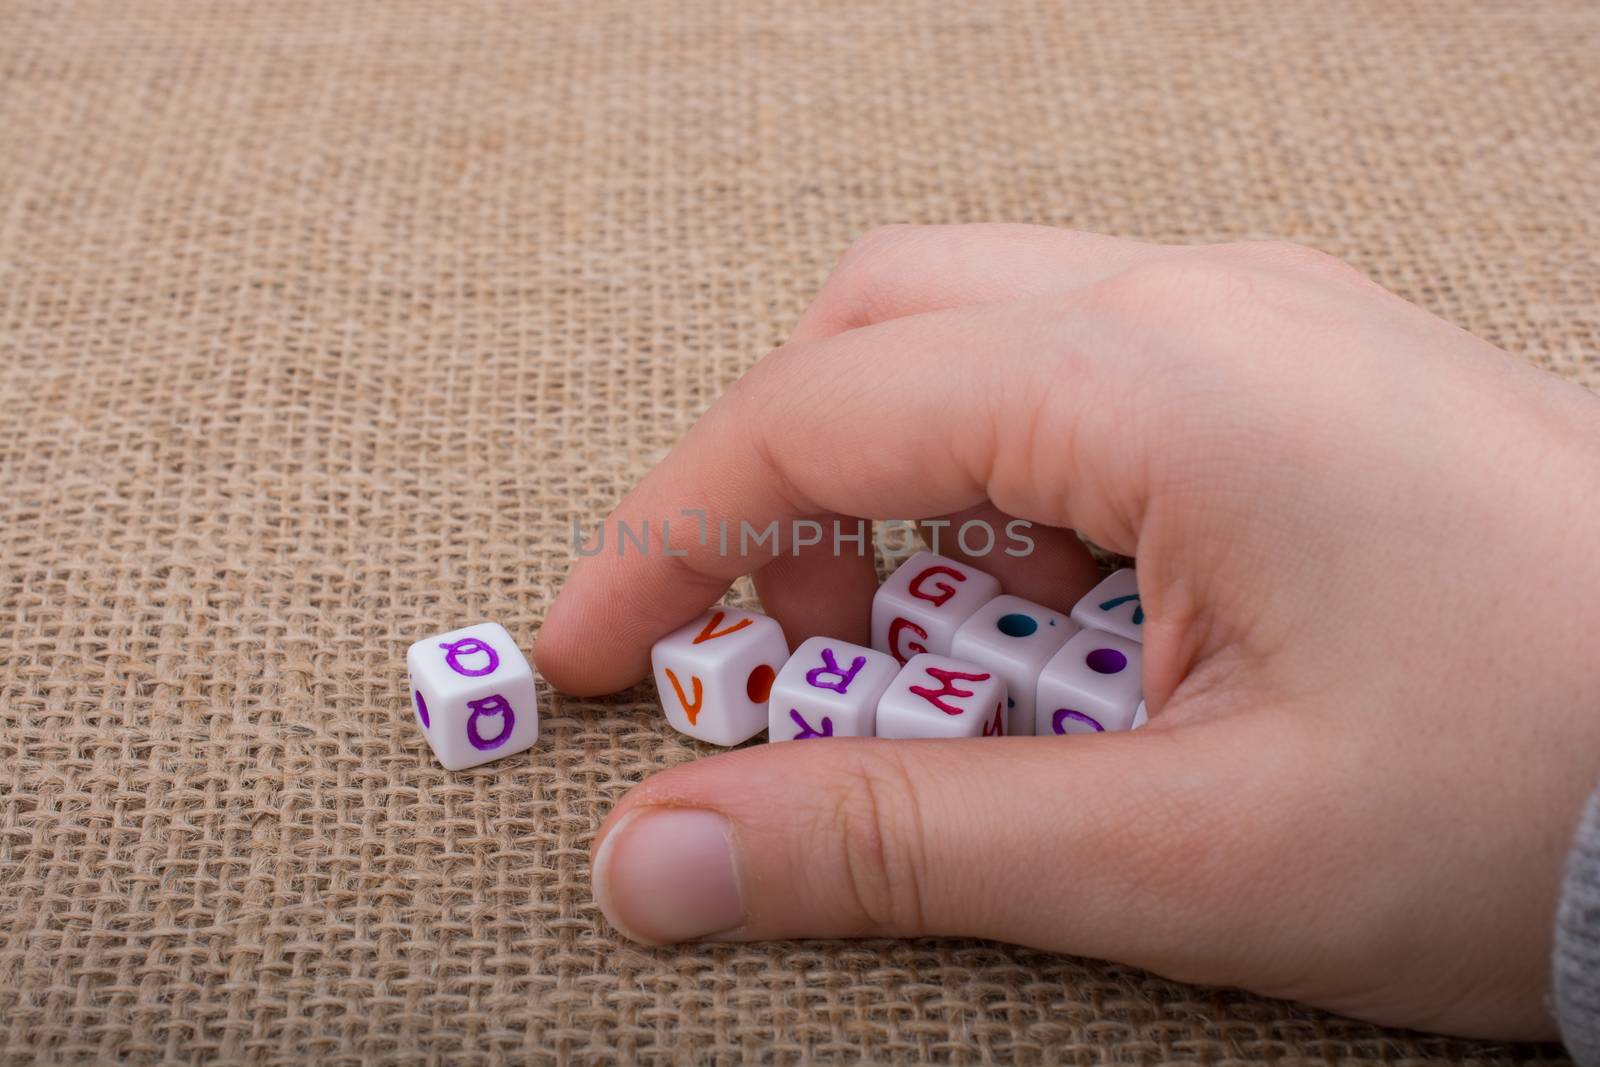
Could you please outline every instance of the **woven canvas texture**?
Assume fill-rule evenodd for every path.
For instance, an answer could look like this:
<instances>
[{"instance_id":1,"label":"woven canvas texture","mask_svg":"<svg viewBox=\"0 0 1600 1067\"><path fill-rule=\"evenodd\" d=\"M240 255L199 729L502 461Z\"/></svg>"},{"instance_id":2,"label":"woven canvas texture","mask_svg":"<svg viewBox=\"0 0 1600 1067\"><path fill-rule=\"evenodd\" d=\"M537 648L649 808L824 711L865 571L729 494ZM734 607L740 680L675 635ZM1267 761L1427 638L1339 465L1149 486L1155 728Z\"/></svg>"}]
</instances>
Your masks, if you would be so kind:
<instances>
[{"instance_id":1,"label":"woven canvas texture","mask_svg":"<svg viewBox=\"0 0 1600 1067\"><path fill-rule=\"evenodd\" d=\"M535 751L460 774L436 766L406 708L404 653L410 640L472 620L498 619L528 646L570 563L571 523L598 519L744 369L780 340L852 236L883 222L1030 221L1176 242L1286 237L1341 255L1408 297L1536 364L1600 387L1600 9L1587 3L809 3L139 2L0 1L0 1063L503 1064L768 1062L1502 1064L1560 1053L1393 1032L1242 994L1186 987L1117 967L974 941L822 942L648 950L619 941L589 899L587 850L600 820L632 782L706 751L670 732L646 686L605 701L552 697Z\"/></svg>"}]
</instances>

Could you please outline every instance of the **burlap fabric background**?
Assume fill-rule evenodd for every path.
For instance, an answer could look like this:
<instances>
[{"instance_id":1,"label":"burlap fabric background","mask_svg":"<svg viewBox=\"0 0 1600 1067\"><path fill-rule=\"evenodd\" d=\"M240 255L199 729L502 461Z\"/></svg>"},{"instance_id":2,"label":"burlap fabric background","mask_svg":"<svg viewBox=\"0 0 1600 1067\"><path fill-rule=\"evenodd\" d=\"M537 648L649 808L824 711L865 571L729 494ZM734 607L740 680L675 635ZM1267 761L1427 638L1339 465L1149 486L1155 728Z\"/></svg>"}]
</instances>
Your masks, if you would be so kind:
<instances>
[{"instance_id":1,"label":"burlap fabric background","mask_svg":"<svg viewBox=\"0 0 1600 1067\"><path fill-rule=\"evenodd\" d=\"M851 236L882 221L1024 220L1178 241L1285 236L1343 255L1414 300L1556 372L1599 386L1600 16L1593 5L748 3L40 3L0 6L0 1062L734 1063L764 1061L1499 1063L1556 1053L1395 1033L1240 994L1183 987L1113 967L976 942L781 944L651 951L619 942L589 900L587 848L599 820L631 782L701 751L667 730L646 687L609 701L552 700L535 752L461 774L438 769L407 713L402 653L416 636L487 616L531 640L568 566L571 519L595 520L747 365L780 339Z\"/></svg>"}]
</instances>

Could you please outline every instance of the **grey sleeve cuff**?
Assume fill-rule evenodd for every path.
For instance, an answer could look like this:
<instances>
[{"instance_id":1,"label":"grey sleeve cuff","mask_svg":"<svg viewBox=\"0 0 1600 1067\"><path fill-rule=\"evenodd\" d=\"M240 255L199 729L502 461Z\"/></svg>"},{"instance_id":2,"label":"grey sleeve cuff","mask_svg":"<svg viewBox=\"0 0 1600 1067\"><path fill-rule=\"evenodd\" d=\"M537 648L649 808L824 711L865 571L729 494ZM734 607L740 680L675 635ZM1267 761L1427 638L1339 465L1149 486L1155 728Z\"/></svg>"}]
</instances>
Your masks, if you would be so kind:
<instances>
[{"instance_id":1,"label":"grey sleeve cuff","mask_svg":"<svg viewBox=\"0 0 1600 1067\"><path fill-rule=\"evenodd\" d=\"M1553 1005L1563 1041L1579 1067L1600 1067L1600 789L1589 799L1568 858L1557 915L1553 959Z\"/></svg>"}]
</instances>

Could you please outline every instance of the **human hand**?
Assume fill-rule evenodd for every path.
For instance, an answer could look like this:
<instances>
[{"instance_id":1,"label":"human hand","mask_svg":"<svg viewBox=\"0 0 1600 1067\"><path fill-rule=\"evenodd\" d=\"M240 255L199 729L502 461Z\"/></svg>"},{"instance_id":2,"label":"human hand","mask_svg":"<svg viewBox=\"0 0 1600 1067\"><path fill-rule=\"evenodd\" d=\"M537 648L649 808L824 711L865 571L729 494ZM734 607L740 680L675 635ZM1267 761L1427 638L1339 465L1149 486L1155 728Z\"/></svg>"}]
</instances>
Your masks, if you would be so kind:
<instances>
[{"instance_id":1,"label":"human hand","mask_svg":"<svg viewBox=\"0 0 1600 1067\"><path fill-rule=\"evenodd\" d=\"M1391 1024L1502 1038L1554 1036L1544 1001L1560 871L1600 750L1600 402L1386 292L1332 258L1280 243L1173 248L1026 226L879 230L856 245L828 281L791 342L756 364L618 507L611 521L676 519L685 507L757 526L794 517L1018 516L1047 525L1034 557L973 559L1015 593L1064 610L1094 583L1095 570L1070 529L1138 561L1150 726L1134 734L903 742L869 739L758 746L673 768L636 787L609 817L595 844L595 894L615 926L642 941L969 934L1134 964L1180 980L1240 986ZM651 642L700 613L755 563L762 601L795 642L815 632L863 642L874 582L871 561L819 552L753 562L683 537L684 558L603 555L580 561L548 616L534 655L553 686L579 695L615 691L645 676Z\"/></svg>"}]
</instances>

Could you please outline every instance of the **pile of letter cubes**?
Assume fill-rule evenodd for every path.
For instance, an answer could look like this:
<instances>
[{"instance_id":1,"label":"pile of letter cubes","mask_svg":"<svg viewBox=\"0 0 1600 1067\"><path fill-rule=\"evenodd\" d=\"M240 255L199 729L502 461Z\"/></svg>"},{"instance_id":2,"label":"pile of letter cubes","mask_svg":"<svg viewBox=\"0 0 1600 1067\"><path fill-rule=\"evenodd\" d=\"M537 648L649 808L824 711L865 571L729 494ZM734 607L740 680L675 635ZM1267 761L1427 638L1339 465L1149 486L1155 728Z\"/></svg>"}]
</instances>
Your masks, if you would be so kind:
<instances>
[{"instance_id":1,"label":"pile of letter cubes","mask_svg":"<svg viewBox=\"0 0 1600 1067\"><path fill-rule=\"evenodd\" d=\"M658 641L651 650L656 682L669 723L689 736L724 747L739 744L766 729L770 742L844 736L903 738L1062 734L1135 729L1146 720L1141 688L1142 611L1133 569L1120 570L1105 579L1073 608L1070 618L1018 597L1002 595L996 578L958 562L923 551L909 559L877 590L872 607L871 648L823 637L808 638L791 656L779 623L763 615L722 606ZM537 691L533 672L504 627L483 623L419 641L407 653L416 716L438 760L450 770L474 766L530 748L538 737Z\"/></svg>"},{"instance_id":2,"label":"pile of letter cubes","mask_svg":"<svg viewBox=\"0 0 1600 1067\"><path fill-rule=\"evenodd\" d=\"M872 606L871 648L823 637L811 637L790 656L784 634L775 619L723 606L658 641L651 650L656 682L668 721L685 735L729 747L767 730L770 742L841 736L907 738L1086 733L1137 728L1146 719L1141 690L1142 611L1133 569L1112 573L1074 607L1070 618L1018 597L1002 595L992 575L924 551L907 560L878 590Z\"/></svg>"}]
</instances>

